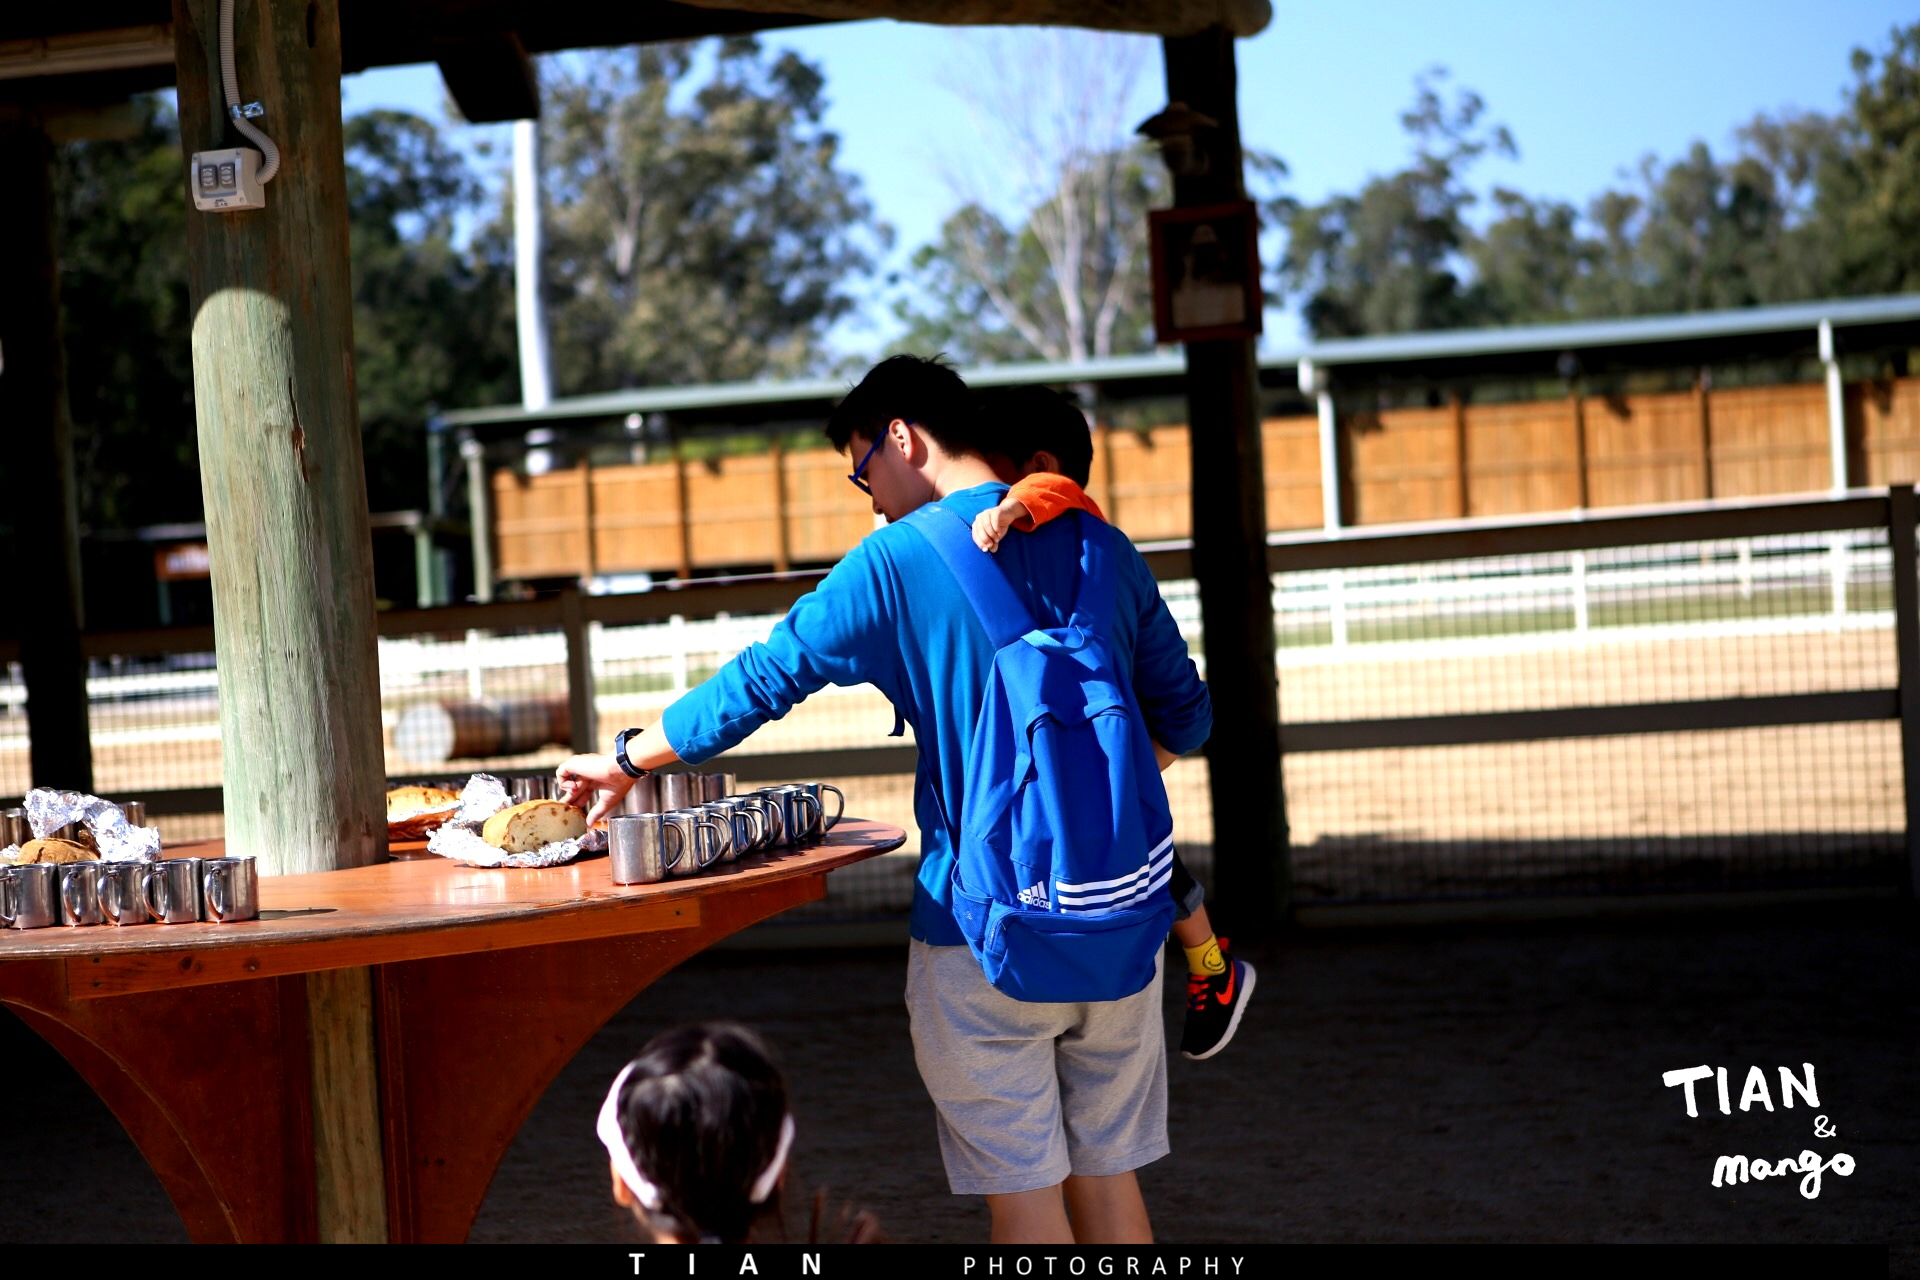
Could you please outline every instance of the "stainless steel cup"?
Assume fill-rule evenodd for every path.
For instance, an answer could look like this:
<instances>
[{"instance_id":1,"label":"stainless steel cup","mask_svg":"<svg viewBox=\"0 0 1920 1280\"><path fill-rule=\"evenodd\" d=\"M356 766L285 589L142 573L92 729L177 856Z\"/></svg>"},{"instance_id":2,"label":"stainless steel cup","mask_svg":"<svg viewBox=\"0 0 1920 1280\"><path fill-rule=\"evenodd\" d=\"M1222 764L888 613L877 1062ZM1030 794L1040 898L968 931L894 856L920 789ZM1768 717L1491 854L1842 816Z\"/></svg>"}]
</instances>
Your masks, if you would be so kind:
<instances>
[{"instance_id":1,"label":"stainless steel cup","mask_svg":"<svg viewBox=\"0 0 1920 1280\"><path fill-rule=\"evenodd\" d=\"M34 838L25 808L14 807L0 811L0 848L23 845Z\"/></svg>"},{"instance_id":2,"label":"stainless steel cup","mask_svg":"<svg viewBox=\"0 0 1920 1280\"><path fill-rule=\"evenodd\" d=\"M650 884L666 880L685 850L685 839L679 827L657 812L615 815L608 820L609 848L612 881L617 884Z\"/></svg>"},{"instance_id":3,"label":"stainless steel cup","mask_svg":"<svg viewBox=\"0 0 1920 1280\"><path fill-rule=\"evenodd\" d=\"M682 854L670 869L672 876L690 876L706 870L721 858L721 826L698 809L681 809L664 814L665 819L678 829Z\"/></svg>"},{"instance_id":4,"label":"stainless steel cup","mask_svg":"<svg viewBox=\"0 0 1920 1280\"><path fill-rule=\"evenodd\" d=\"M145 901L143 887L147 863L143 861L103 862L99 878L98 903L104 924L123 926L148 923L153 919Z\"/></svg>"},{"instance_id":5,"label":"stainless steel cup","mask_svg":"<svg viewBox=\"0 0 1920 1280\"><path fill-rule=\"evenodd\" d=\"M732 861L751 850L755 838L761 829L757 818L750 816L720 802L716 801L696 806L697 811L706 814L720 829L719 842L722 848L719 861Z\"/></svg>"},{"instance_id":6,"label":"stainless steel cup","mask_svg":"<svg viewBox=\"0 0 1920 1280\"><path fill-rule=\"evenodd\" d=\"M202 919L202 858L175 858L149 862L142 884L143 897L153 918L160 923L180 923L197 922Z\"/></svg>"},{"instance_id":7,"label":"stainless steel cup","mask_svg":"<svg viewBox=\"0 0 1920 1280\"><path fill-rule=\"evenodd\" d=\"M737 774L729 773L699 774L702 800L705 804L734 795L737 783Z\"/></svg>"},{"instance_id":8,"label":"stainless steel cup","mask_svg":"<svg viewBox=\"0 0 1920 1280\"><path fill-rule=\"evenodd\" d=\"M511 797L514 803L522 803L549 798L549 779L535 776L515 778L511 780Z\"/></svg>"},{"instance_id":9,"label":"stainless steel cup","mask_svg":"<svg viewBox=\"0 0 1920 1280\"><path fill-rule=\"evenodd\" d=\"M210 921L224 923L257 919L259 912L257 863L254 857L242 856L203 860L202 867L203 901L205 918Z\"/></svg>"},{"instance_id":10,"label":"stainless steel cup","mask_svg":"<svg viewBox=\"0 0 1920 1280\"><path fill-rule=\"evenodd\" d=\"M103 863L96 861L87 861L59 865L59 880L60 924L71 927L98 925L105 922L100 903L100 880Z\"/></svg>"},{"instance_id":11,"label":"stainless steel cup","mask_svg":"<svg viewBox=\"0 0 1920 1280\"><path fill-rule=\"evenodd\" d=\"M50 864L29 864L0 869L0 926L16 929L51 927L61 922L58 899L58 868Z\"/></svg>"},{"instance_id":12,"label":"stainless steel cup","mask_svg":"<svg viewBox=\"0 0 1920 1280\"><path fill-rule=\"evenodd\" d=\"M782 820L786 835L784 843L790 846L797 847L812 843L822 833L820 801L799 784L789 784L764 791L782 805Z\"/></svg>"},{"instance_id":13,"label":"stainless steel cup","mask_svg":"<svg viewBox=\"0 0 1920 1280\"><path fill-rule=\"evenodd\" d=\"M656 814L663 811L659 793L658 778L650 774L634 781L622 803L621 812L628 814Z\"/></svg>"},{"instance_id":14,"label":"stainless steel cup","mask_svg":"<svg viewBox=\"0 0 1920 1280\"><path fill-rule=\"evenodd\" d=\"M689 808L702 802L701 785L698 775L685 773L655 775L661 811L668 812Z\"/></svg>"},{"instance_id":15,"label":"stainless steel cup","mask_svg":"<svg viewBox=\"0 0 1920 1280\"><path fill-rule=\"evenodd\" d=\"M145 802L140 800L132 800L121 803L121 808L129 826L134 827L143 827L147 825Z\"/></svg>"},{"instance_id":16,"label":"stainless steel cup","mask_svg":"<svg viewBox=\"0 0 1920 1280\"><path fill-rule=\"evenodd\" d=\"M734 817L737 832L744 835L744 841L739 843L737 852L741 854L760 852L768 846L772 831L763 807L750 797L730 796L711 803L713 807L729 811Z\"/></svg>"},{"instance_id":17,"label":"stainless steel cup","mask_svg":"<svg viewBox=\"0 0 1920 1280\"><path fill-rule=\"evenodd\" d=\"M757 791L738 798L741 802L753 806L762 818L764 831L758 847L762 850L781 846L786 843L786 831L784 819L784 806L777 796Z\"/></svg>"},{"instance_id":18,"label":"stainless steel cup","mask_svg":"<svg viewBox=\"0 0 1920 1280\"><path fill-rule=\"evenodd\" d=\"M821 818L814 833L817 838L823 838L826 832L831 830L844 815L846 800L844 793L838 787L822 782L809 782L797 784L811 796L821 811ZM824 794L829 791L836 796L838 801L835 814L829 819L824 816Z\"/></svg>"}]
</instances>

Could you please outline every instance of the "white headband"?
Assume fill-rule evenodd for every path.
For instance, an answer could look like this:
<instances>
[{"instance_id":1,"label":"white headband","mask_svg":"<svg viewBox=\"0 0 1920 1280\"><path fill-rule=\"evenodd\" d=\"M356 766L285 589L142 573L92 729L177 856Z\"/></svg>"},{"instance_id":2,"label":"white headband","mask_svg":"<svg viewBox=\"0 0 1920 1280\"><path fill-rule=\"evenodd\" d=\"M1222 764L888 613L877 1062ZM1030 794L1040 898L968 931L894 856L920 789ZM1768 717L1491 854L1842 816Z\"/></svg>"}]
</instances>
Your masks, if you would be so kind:
<instances>
[{"instance_id":1,"label":"white headband","mask_svg":"<svg viewBox=\"0 0 1920 1280\"><path fill-rule=\"evenodd\" d=\"M664 1201L659 1188L640 1172L628 1148L619 1124L619 1096L635 1065L630 1063L616 1078L600 1110L596 1127L597 1135L607 1150L616 1172L646 1210L658 1213ZM750 1203L763 1204L770 1198L784 1169L795 1130L791 1113L783 1116L775 1153L767 1166L757 1177L749 1192Z\"/></svg>"}]
</instances>

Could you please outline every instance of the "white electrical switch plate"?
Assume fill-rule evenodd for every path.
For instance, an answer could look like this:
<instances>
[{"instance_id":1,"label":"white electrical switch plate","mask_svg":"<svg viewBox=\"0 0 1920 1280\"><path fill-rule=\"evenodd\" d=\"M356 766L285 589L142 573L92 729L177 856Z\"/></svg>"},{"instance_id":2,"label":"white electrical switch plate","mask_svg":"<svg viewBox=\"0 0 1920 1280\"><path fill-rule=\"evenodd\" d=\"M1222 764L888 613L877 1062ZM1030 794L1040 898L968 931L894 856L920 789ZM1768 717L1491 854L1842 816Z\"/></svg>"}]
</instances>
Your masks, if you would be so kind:
<instances>
[{"instance_id":1,"label":"white electrical switch plate","mask_svg":"<svg viewBox=\"0 0 1920 1280\"><path fill-rule=\"evenodd\" d=\"M194 153L188 170L195 208L204 211L232 211L263 208L265 203L263 189L256 176L262 161L261 153L251 148L235 148L225 150Z\"/></svg>"}]
</instances>

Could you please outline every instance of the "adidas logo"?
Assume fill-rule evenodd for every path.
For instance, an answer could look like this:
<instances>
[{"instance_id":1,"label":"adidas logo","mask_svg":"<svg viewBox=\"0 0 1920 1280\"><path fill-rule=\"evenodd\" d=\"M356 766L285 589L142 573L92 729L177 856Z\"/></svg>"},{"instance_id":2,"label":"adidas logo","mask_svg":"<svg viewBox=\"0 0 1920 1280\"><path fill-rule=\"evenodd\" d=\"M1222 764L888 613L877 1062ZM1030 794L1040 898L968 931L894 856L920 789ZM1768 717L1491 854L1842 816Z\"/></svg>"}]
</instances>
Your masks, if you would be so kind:
<instances>
[{"instance_id":1,"label":"adidas logo","mask_svg":"<svg viewBox=\"0 0 1920 1280\"><path fill-rule=\"evenodd\" d=\"M1018 900L1024 905L1046 909L1050 906L1048 895L1046 889L1045 882L1039 882L1028 888L1020 891L1017 895Z\"/></svg>"}]
</instances>

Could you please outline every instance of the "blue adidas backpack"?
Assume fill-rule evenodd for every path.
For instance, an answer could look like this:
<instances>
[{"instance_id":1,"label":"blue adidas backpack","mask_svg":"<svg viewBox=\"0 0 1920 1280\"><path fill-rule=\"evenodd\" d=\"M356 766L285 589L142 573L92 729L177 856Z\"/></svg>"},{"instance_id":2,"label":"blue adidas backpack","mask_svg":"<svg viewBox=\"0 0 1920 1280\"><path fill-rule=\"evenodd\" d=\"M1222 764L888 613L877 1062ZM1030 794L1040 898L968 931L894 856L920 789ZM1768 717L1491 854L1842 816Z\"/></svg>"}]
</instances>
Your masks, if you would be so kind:
<instances>
[{"instance_id":1,"label":"blue adidas backpack","mask_svg":"<svg viewBox=\"0 0 1920 1280\"><path fill-rule=\"evenodd\" d=\"M1030 1002L1109 1001L1136 994L1150 983L1174 914L1168 883L1173 855L1172 819L1155 752L1128 678L1116 671L1103 638L1115 611L1116 571L1109 531L1081 513L1081 580L1067 627L1039 629L992 556L973 544L970 523L951 509L931 502L906 518L932 545L955 576L996 651L970 744L957 827L951 889L955 919L991 985L1014 999Z\"/></svg>"}]
</instances>

